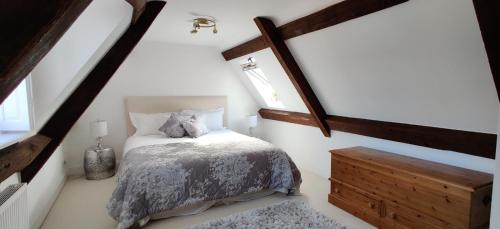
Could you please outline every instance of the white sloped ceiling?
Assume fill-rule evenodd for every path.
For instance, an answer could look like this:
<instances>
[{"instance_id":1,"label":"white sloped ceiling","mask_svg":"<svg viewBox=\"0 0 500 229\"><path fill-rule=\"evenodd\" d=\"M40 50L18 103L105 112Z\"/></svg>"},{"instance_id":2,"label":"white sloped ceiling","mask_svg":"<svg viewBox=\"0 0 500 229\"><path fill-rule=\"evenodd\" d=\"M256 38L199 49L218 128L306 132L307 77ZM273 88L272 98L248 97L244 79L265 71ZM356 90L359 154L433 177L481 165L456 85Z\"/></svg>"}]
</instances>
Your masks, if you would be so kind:
<instances>
[{"instance_id":1,"label":"white sloped ceiling","mask_svg":"<svg viewBox=\"0 0 500 229\"><path fill-rule=\"evenodd\" d=\"M288 40L288 45L328 114L464 130L491 133L497 133L498 102L495 89L471 0L426 1L422 0L413 0L406 3L344 23ZM308 111L269 48L230 62L234 69L238 69L238 61L252 55L269 78L288 110L303 112ZM253 90L254 97L258 97Z\"/></svg>"}]
</instances>

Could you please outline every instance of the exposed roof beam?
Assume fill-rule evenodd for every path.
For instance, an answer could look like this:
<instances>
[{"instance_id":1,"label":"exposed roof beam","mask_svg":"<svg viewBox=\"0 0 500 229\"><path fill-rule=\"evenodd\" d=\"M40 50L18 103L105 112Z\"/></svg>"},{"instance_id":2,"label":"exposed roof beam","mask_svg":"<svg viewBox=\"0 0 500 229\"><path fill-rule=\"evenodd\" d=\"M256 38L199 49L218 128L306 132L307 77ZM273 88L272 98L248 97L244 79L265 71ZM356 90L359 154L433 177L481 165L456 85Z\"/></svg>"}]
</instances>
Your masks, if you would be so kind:
<instances>
[{"instance_id":1,"label":"exposed roof beam","mask_svg":"<svg viewBox=\"0 0 500 229\"><path fill-rule=\"evenodd\" d=\"M134 24L143 12L145 8L146 2L146 0L126 0L128 3L132 5L134 9L133 16L133 22Z\"/></svg>"},{"instance_id":2,"label":"exposed roof beam","mask_svg":"<svg viewBox=\"0 0 500 229\"><path fill-rule=\"evenodd\" d=\"M372 13L394 6L409 0L346 0L309 15L298 19L281 26L278 28L278 32L282 39L285 40L322 29ZM221 53L227 61L267 48L264 37L260 36L249 41L227 50Z\"/></svg>"},{"instance_id":3,"label":"exposed roof beam","mask_svg":"<svg viewBox=\"0 0 500 229\"><path fill-rule=\"evenodd\" d=\"M496 143L497 135L493 134L466 131L424 126L364 119L338 116L328 115L326 121L332 130L345 132L382 139L433 148L437 149L454 151L476 156L494 159L495 155ZM311 115L303 113L265 109L260 109L259 112L261 118L317 127Z\"/></svg>"},{"instance_id":4,"label":"exposed roof beam","mask_svg":"<svg viewBox=\"0 0 500 229\"><path fill-rule=\"evenodd\" d=\"M43 150L32 163L21 171L21 178L23 182L29 182L37 173L52 154L72 127L102 89L111 78L116 71L143 36L153 22L166 3L162 1L152 1L147 3L144 11L139 18L136 23L131 25L121 37L98 63L83 81L58 109L38 133L49 137L53 140Z\"/></svg>"},{"instance_id":5,"label":"exposed roof beam","mask_svg":"<svg viewBox=\"0 0 500 229\"><path fill-rule=\"evenodd\" d=\"M263 108L259 110L259 114L263 119L267 119L272 120L285 122L303 125L309 126L316 127L318 126L310 114L298 112L287 111L268 109Z\"/></svg>"},{"instance_id":6,"label":"exposed roof beam","mask_svg":"<svg viewBox=\"0 0 500 229\"><path fill-rule=\"evenodd\" d=\"M500 27L498 23L500 20L500 1L484 0L473 0L474 6L479 24L483 40L488 57L489 61L490 69L491 69L494 81L496 87L497 95L500 102Z\"/></svg>"},{"instance_id":7,"label":"exposed roof beam","mask_svg":"<svg viewBox=\"0 0 500 229\"><path fill-rule=\"evenodd\" d=\"M20 171L32 162L49 143L51 139L45 136L37 134L23 141L10 146L6 148L0 150L0 182L4 180L13 174Z\"/></svg>"},{"instance_id":8,"label":"exposed roof beam","mask_svg":"<svg viewBox=\"0 0 500 229\"><path fill-rule=\"evenodd\" d=\"M90 3L92 0L55 0L51 1L29 0L16 0L12 1L2 1L0 8L0 27L2 30L0 37L0 104L34 68L38 63L49 51Z\"/></svg>"},{"instance_id":9,"label":"exposed roof beam","mask_svg":"<svg viewBox=\"0 0 500 229\"><path fill-rule=\"evenodd\" d=\"M326 113L314 92L284 41L279 34L277 29L272 21L268 19L260 17L253 19L261 32L265 42L272 50L274 54L285 71L300 96L322 132L326 137L330 137L330 128L325 120L326 116Z\"/></svg>"}]
</instances>

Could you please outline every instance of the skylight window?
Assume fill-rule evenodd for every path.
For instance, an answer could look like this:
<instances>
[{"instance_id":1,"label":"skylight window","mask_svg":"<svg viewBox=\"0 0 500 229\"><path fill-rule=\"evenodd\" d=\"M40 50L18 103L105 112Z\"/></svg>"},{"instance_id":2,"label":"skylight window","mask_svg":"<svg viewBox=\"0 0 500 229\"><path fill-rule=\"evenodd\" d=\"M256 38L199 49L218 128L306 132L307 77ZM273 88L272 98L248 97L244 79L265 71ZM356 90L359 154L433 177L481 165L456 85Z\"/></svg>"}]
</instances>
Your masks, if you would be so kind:
<instances>
[{"instance_id":1,"label":"skylight window","mask_svg":"<svg viewBox=\"0 0 500 229\"><path fill-rule=\"evenodd\" d=\"M256 63L255 58L250 57L245 63L241 65L242 69L251 82L258 92L263 99L267 106L273 108L284 108L284 104L280 101L276 92L266 76L262 70L258 67Z\"/></svg>"}]
</instances>

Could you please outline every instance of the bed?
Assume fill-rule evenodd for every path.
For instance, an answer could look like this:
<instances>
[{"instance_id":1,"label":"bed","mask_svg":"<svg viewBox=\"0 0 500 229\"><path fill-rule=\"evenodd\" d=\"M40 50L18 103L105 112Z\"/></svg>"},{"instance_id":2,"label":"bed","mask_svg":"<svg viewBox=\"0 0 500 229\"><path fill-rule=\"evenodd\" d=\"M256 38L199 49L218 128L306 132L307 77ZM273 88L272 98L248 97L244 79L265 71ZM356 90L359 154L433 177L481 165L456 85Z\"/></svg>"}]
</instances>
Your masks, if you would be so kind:
<instances>
[{"instance_id":1,"label":"bed","mask_svg":"<svg viewBox=\"0 0 500 229\"><path fill-rule=\"evenodd\" d=\"M298 193L301 181L300 172L286 153L270 143L225 129L210 132L198 138L168 138L162 135L135 136L130 120L127 124L129 137L124 146L124 155L117 174L117 186L107 206L109 214L118 221L118 228L127 228L137 225L142 226L150 220L175 216L199 213L217 204L254 199L277 192L292 194ZM221 107L227 108L226 98L222 96L205 96L201 97L126 97L126 112L139 112L150 113L172 111L178 111L182 109L207 109ZM227 114L224 114L224 123L227 124Z\"/></svg>"}]
</instances>

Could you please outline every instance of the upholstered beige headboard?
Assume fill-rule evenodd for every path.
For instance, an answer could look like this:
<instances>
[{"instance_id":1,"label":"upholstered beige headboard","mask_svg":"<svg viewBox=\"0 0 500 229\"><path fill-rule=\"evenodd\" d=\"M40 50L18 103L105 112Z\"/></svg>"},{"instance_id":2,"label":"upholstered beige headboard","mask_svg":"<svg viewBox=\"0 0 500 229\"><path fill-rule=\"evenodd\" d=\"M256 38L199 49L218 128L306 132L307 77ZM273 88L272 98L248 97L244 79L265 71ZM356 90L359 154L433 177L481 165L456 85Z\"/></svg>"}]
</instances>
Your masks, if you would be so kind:
<instances>
[{"instance_id":1,"label":"upholstered beige headboard","mask_svg":"<svg viewBox=\"0 0 500 229\"><path fill-rule=\"evenodd\" d=\"M227 110L227 100L226 96L130 96L125 98L126 119L127 131L128 136L135 134L135 128L132 124L130 119L129 112L146 113L176 112L186 109L192 109L196 110L205 109L210 109L224 107L224 125L227 126L228 119Z\"/></svg>"}]
</instances>

